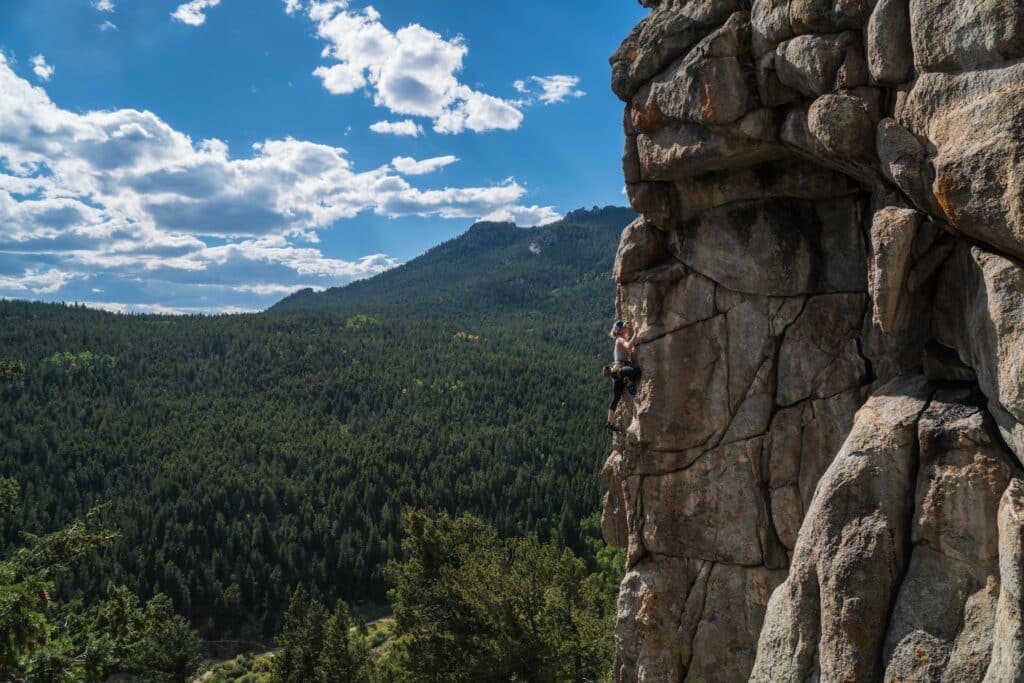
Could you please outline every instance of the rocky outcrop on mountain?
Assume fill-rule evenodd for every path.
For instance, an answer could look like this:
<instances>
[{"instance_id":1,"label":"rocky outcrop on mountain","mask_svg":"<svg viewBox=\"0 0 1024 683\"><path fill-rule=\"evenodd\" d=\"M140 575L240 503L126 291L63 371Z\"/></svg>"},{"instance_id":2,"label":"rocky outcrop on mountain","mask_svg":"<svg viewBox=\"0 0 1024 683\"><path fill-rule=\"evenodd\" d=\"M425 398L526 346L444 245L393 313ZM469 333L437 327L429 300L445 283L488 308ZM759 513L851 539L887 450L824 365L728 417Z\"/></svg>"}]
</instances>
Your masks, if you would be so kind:
<instances>
[{"instance_id":1,"label":"rocky outcrop on mountain","mask_svg":"<svg viewBox=\"0 0 1024 683\"><path fill-rule=\"evenodd\" d=\"M644 370L636 397L623 402L605 470L604 537L625 550L627 569L617 604L617 681L1024 681L1024 60L1024 0L642 0L652 10L611 57L613 90L625 103L623 168L629 200L641 215L622 235L615 267L618 313L637 324L643 337L634 360Z\"/></svg>"}]
</instances>

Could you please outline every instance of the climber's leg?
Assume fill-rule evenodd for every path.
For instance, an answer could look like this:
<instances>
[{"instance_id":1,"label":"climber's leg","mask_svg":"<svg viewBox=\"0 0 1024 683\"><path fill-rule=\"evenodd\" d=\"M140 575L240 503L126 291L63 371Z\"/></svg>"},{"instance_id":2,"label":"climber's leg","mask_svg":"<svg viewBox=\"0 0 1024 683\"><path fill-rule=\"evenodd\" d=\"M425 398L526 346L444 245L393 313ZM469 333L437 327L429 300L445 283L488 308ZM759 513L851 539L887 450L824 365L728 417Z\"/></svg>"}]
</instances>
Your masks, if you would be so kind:
<instances>
[{"instance_id":1,"label":"climber's leg","mask_svg":"<svg viewBox=\"0 0 1024 683\"><path fill-rule=\"evenodd\" d=\"M629 365L625 365L619 368L619 377L625 380L627 389L632 396L636 396L636 383L639 379L640 373L639 369Z\"/></svg>"},{"instance_id":2,"label":"climber's leg","mask_svg":"<svg viewBox=\"0 0 1024 683\"><path fill-rule=\"evenodd\" d=\"M608 410L606 427L616 432L618 430L614 425L614 421L615 411L622 397L626 383L620 376L617 376L613 383L613 397Z\"/></svg>"}]
</instances>

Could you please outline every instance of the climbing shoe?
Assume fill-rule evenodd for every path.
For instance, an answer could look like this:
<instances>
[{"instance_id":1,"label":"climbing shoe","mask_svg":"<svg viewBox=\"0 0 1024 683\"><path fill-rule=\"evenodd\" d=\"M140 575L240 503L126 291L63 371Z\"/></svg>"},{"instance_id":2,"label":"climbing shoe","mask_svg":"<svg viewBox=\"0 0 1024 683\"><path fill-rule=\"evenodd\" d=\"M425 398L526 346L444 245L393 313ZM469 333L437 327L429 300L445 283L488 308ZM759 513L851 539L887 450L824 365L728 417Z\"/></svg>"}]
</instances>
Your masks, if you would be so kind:
<instances>
[{"instance_id":1,"label":"climbing shoe","mask_svg":"<svg viewBox=\"0 0 1024 683\"><path fill-rule=\"evenodd\" d=\"M636 396L637 391L637 387L634 381L627 383L627 390L631 396Z\"/></svg>"},{"instance_id":2,"label":"climbing shoe","mask_svg":"<svg viewBox=\"0 0 1024 683\"><path fill-rule=\"evenodd\" d=\"M619 430L616 426L609 422L605 422L605 428L610 431L615 432L619 432Z\"/></svg>"}]
</instances>

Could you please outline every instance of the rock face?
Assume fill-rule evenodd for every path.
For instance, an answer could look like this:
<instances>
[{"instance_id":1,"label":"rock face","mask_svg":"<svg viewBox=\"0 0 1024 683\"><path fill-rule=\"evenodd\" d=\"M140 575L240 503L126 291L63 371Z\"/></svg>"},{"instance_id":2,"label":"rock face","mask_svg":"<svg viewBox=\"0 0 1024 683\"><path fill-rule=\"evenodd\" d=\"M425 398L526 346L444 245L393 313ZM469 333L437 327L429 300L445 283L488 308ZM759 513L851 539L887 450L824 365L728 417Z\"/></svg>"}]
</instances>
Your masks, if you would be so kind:
<instances>
[{"instance_id":1,"label":"rock face","mask_svg":"<svg viewBox=\"0 0 1024 683\"><path fill-rule=\"evenodd\" d=\"M625 548L627 569L617 607L615 678L620 681L1024 681L1024 174L1024 0L644 0L651 11L612 56L612 89L625 103L623 169L628 197L641 217L624 231L616 260L617 310L643 332L634 360L644 370L637 395L620 404L620 427L601 477L607 489L602 526L607 542Z\"/></svg>"}]
</instances>

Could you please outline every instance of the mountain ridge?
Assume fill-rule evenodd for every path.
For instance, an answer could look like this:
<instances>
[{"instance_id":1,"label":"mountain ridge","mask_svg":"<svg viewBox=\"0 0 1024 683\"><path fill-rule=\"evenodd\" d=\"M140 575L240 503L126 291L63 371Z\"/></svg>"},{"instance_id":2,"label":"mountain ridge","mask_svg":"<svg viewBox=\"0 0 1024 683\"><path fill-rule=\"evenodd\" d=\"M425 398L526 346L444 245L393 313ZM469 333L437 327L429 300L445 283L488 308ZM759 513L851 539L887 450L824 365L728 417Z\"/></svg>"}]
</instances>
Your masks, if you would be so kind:
<instances>
[{"instance_id":1,"label":"mountain ridge","mask_svg":"<svg viewBox=\"0 0 1024 683\"><path fill-rule=\"evenodd\" d=\"M461 323L482 315L487 320L503 319L507 308L539 318L556 311L575 323L610 316L612 311L607 297L567 296L566 289L601 286L612 292L612 253L625 226L636 217L629 208L606 206L572 211L559 221L538 227L518 227L511 223L476 222L460 235L435 246L410 261L367 279L319 292L306 288L291 294L269 308L267 313L278 314L305 311L329 311L413 318Z\"/></svg>"}]
</instances>

